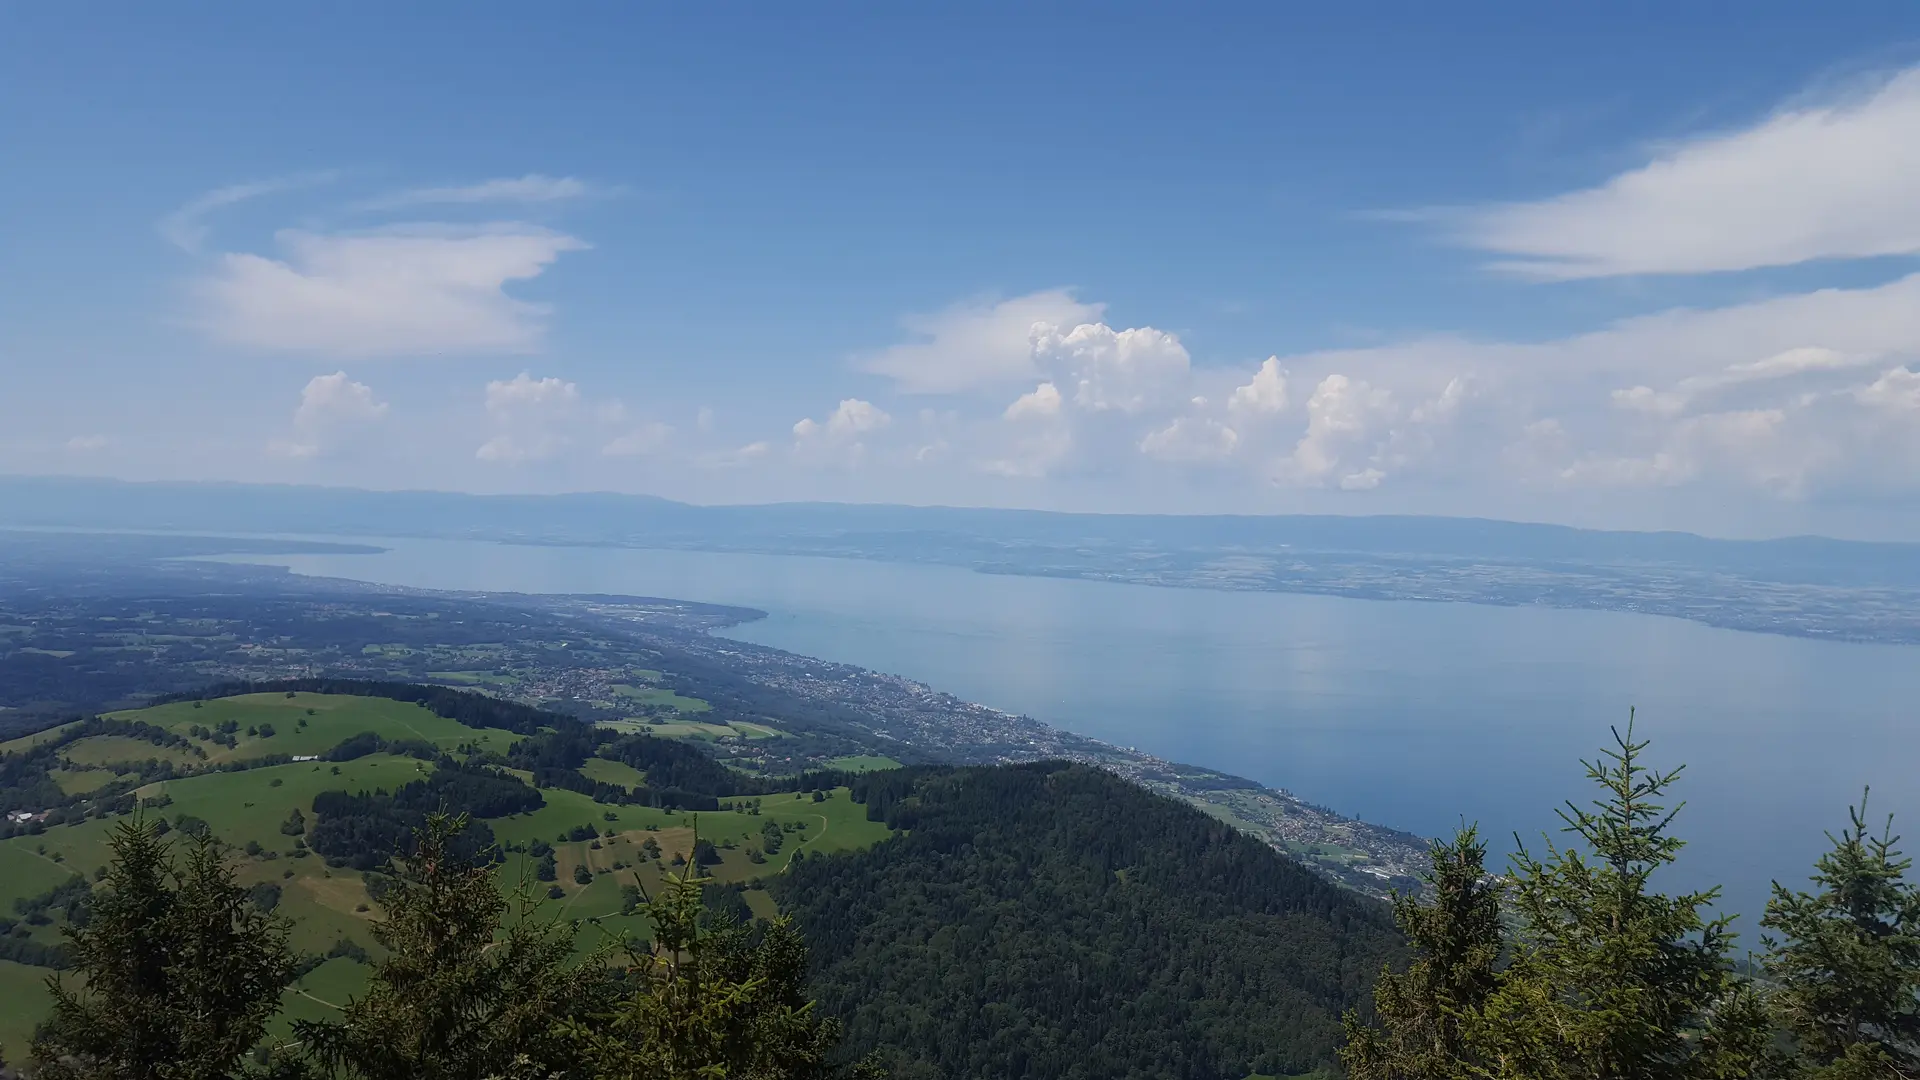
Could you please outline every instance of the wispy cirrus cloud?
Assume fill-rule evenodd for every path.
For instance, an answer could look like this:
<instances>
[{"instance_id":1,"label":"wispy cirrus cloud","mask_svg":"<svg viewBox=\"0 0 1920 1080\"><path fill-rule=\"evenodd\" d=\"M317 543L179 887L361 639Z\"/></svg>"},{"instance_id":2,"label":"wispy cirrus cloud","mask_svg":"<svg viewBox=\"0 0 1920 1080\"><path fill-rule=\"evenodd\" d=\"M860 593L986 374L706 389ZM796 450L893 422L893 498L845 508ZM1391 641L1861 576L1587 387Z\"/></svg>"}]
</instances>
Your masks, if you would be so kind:
<instances>
[{"instance_id":1,"label":"wispy cirrus cloud","mask_svg":"<svg viewBox=\"0 0 1920 1080\"><path fill-rule=\"evenodd\" d=\"M202 250L210 230L204 219L214 211L265 195L328 183L339 175L332 171L321 171L230 185L212 190L188 202L160 220L155 227L163 239L184 251L197 254Z\"/></svg>"},{"instance_id":2,"label":"wispy cirrus cloud","mask_svg":"<svg viewBox=\"0 0 1920 1080\"><path fill-rule=\"evenodd\" d=\"M1564 280L1639 274L1689 274L1783 266L1824 259L1920 254L1920 68L1910 68L1885 79L1866 93L1818 103L1796 102L1743 129L1680 140L1659 148L1645 164L1589 189L1477 209L1394 215L1440 222L1460 243L1502 256L1491 267L1533 279Z\"/></svg>"},{"instance_id":3,"label":"wispy cirrus cloud","mask_svg":"<svg viewBox=\"0 0 1920 1080\"><path fill-rule=\"evenodd\" d=\"M356 203L356 208L366 210L387 210L436 205L527 204L553 203L582 198L596 190L585 181L572 177L554 177L534 172L518 177L497 178L466 185L420 187L393 192Z\"/></svg>"},{"instance_id":4,"label":"wispy cirrus cloud","mask_svg":"<svg viewBox=\"0 0 1920 1080\"><path fill-rule=\"evenodd\" d=\"M584 241L556 229L507 219L486 223L410 222L373 229L345 230L311 226L275 232L273 253L231 249L212 253L188 287L195 306L187 320L213 338L246 348L346 357L526 353L538 348L550 307L512 297L508 286L542 275L563 253L589 247ZM593 190L580 179L534 173L465 185L408 189L361 205L388 208L548 203L578 198ZM206 219L217 211L264 195L330 182L335 172L314 172L222 187L189 201L156 224L161 236L190 254L201 254L211 233Z\"/></svg>"},{"instance_id":5,"label":"wispy cirrus cloud","mask_svg":"<svg viewBox=\"0 0 1920 1080\"><path fill-rule=\"evenodd\" d=\"M287 230L276 235L279 257L237 252L221 254L211 271L192 284L199 307L193 320L211 336L241 347L351 357L526 353L537 348L550 306L516 299L505 290L510 283L537 278L562 254L589 246L571 235L538 226L508 222L474 227L423 225L334 234Z\"/></svg>"}]
</instances>

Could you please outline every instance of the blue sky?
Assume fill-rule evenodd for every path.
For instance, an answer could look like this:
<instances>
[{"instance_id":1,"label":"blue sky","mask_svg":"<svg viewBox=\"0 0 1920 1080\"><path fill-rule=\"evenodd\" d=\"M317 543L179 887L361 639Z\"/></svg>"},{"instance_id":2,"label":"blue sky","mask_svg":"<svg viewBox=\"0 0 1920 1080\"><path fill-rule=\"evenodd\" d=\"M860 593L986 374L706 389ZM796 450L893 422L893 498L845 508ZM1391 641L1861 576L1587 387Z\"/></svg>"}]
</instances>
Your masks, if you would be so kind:
<instances>
[{"instance_id":1,"label":"blue sky","mask_svg":"<svg viewBox=\"0 0 1920 1080\"><path fill-rule=\"evenodd\" d=\"M1920 277L1920 8L1888 3L1823 6L1612 5L1600 10L1355 4L1317 13L1274 5L822 6L813 10L475 7L10 6L0 19L0 471L521 491L631 490L705 501L824 498L1120 510L1473 514L1735 533L1920 536Z\"/></svg>"}]
</instances>

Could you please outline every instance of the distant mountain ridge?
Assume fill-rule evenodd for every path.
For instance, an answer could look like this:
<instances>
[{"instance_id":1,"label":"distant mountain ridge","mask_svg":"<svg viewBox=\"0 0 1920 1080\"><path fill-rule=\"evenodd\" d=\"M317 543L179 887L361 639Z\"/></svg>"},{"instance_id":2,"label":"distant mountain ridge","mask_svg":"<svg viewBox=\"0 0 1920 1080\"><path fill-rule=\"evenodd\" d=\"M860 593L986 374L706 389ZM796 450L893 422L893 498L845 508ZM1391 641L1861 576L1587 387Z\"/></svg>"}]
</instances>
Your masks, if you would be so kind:
<instances>
[{"instance_id":1,"label":"distant mountain ridge","mask_svg":"<svg viewBox=\"0 0 1920 1080\"><path fill-rule=\"evenodd\" d=\"M859 555L885 559L986 564L1010 549L1073 547L1197 555L1242 552L1520 560L1532 562L1710 569L1770 581L1920 585L1920 543L1855 541L1806 536L1761 540L1716 539L1689 533L1608 531L1477 518L1405 516L1205 516L1106 514L879 504L796 503L702 506L652 496L609 493L507 495L220 483L131 482L93 478L0 476L0 526L483 539L518 542Z\"/></svg>"}]
</instances>

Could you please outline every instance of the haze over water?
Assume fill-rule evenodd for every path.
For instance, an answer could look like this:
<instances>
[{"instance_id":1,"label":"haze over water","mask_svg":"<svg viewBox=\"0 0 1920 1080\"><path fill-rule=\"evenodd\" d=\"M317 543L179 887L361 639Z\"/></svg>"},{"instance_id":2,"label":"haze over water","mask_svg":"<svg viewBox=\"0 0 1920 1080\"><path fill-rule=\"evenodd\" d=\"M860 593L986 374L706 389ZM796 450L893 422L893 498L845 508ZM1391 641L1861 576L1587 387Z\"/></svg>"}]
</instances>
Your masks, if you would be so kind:
<instances>
[{"instance_id":1,"label":"haze over water","mask_svg":"<svg viewBox=\"0 0 1920 1080\"><path fill-rule=\"evenodd\" d=\"M1499 852L1516 830L1535 845L1561 798L1588 798L1578 758L1593 756L1634 705L1655 765L1686 763L1679 830L1692 843L1670 885L1724 883L1729 909L1757 914L1771 877L1798 884L1864 784L1874 785L1873 810L1920 830L1920 799L1912 779L1920 762L1920 648L1835 643L1728 631L1665 618L1624 614L1204 591L982 574L941 566L780 556L380 539L385 555L244 556L306 573L428 588L649 595L757 607L770 617L727 631L733 637L918 679L942 690L1117 744L1255 779L1351 815L1427 835L1446 833L1463 819L1479 822Z\"/></svg>"}]
</instances>

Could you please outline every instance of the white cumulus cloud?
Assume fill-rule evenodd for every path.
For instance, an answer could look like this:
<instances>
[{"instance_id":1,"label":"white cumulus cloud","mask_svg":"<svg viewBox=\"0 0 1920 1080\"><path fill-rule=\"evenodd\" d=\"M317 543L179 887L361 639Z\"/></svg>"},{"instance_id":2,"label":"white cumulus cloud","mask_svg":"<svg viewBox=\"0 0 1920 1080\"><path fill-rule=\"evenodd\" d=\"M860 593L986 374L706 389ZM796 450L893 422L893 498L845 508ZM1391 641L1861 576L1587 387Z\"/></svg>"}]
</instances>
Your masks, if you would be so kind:
<instances>
[{"instance_id":1,"label":"white cumulus cloud","mask_svg":"<svg viewBox=\"0 0 1920 1080\"><path fill-rule=\"evenodd\" d=\"M650 422L618 435L602 446L602 454L611 457L641 457L655 455L666 449L673 435L673 428L666 423Z\"/></svg>"},{"instance_id":2,"label":"white cumulus cloud","mask_svg":"<svg viewBox=\"0 0 1920 1080\"><path fill-rule=\"evenodd\" d=\"M1056 386L1050 382L1043 382L1034 390L1020 396L1003 411L1003 419L1011 421L1057 417L1062 409L1062 398Z\"/></svg>"},{"instance_id":3,"label":"white cumulus cloud","mask_svg":"<svg viewBox=\"0 0 1920 1080\"><path fill-rule=\"evenodd\" d=\"M1276 480L1308 486L1331 484L1350 491L1376 488L1385 476L1372 459L1394 413L1389 391L1335 372L1322 379L1307 403L1308 426L1290 455L1279 463Z\"/></svg>"},{"instance_id":4,"label":"white cumulus cloud","mask_svg":"<svg viewBox=\"0 0 1920 1080\"><path fill-rule=\"evenodd\" d=\"M494 380L487 383L485 390L485 405L488 411L497 415L535 414L569 409L580 400L577 384L554 377L535 379L523 371L510 380Z\"/></svg>"},{"instance_id":5,"label":"white cumulus cloud","mask_svg":"<svg viewBox=\"0 0 1920 1080\"><path fill-rule=\"evenodd\" d=\"M872 403L861 399L843 399L823 424L806 417L795 424L793 430L797 438L822 438L835 441L846 441L887 426L891 421L891 417Z\"/></svg>"},{"instance_id":6,"label":"white cumulus cloud","mask_svg":"<svg viewBox=\"0 0 1920 1080\"><path fill-rule=\"evenodd\" d=\"M905 317L901 322L915 339L856 360L862 370L891 378L903 393L942 394L997 387L1031 380L1039 374L1029 336L1036 323L1071 326L1099 316L1102 306L1080 302L1067 290L1049 290L997 302L959 305L938 313Z\"/></svg>"},{"instance_id":7,"label":"white cumulus cloud","mask_svg":"<svg viewBox=\"0 0 1920 1080\"><path fill-rule=\"evenodd\" d=\"M493 464L517 464L548 460L574 444L573 433L583 412L581 395L576 384L556 377L535 378L523 371L510 380L489 380L484 389L484 404L497 432L476 449L476 459Z\"/></svg>"},{"instance_id":8,"label":"white cumulus cloud","mask_svg":"<svg viewBox=\"0 0 1920 1080\"><path fill-rule=\"evenodd\" d=\"M1915 413L1920 419L1920 373L1905 367L1896 367L1887 371L1872 383L1858 390L1857 395L1862 402L1878 407Z\"/></svg>"},{"instance_id":9,"label":"white cumulus cloud","mask_svg":"<svg viewBox=\"0 0 1920 1080\"><path fill-rule=\"evenodd\" d=\"M302 390L300 400L292 415L290 436L271 441L269 452L292 458L312 458L328 450L331 445L353 432L384 418L389 410L388 404L379 400L370 386L353 380L343 371L312 377Z\"/></svg>"},{"instance_id":10,"label":"white cumulus cloud","mask_svg":"<svg viewBox=\"0 0 1920 1080\"><path fill-rule=\"evenodd\" d=\"M1277 357L1268 357L1248 382L1234 388L1228 400L1229 410L1258 414L1274 414L1284 411L1288 403L1287 382Z\"/></svg>"},{"instance_id":11,"label":"white cumulus cloud","mask_svg":"<svg viewBox=\"0 0 1920 1080\"><path fill-rule=\"evenodd\" d=\"M893 418L880 408L863 399L849 398L841 401L836 409L822 422L805 417L792 426L794 455L801 460L812 463L849 465L856 464L865 458L867 451L865 437L890 426Z\"/></svg>"},{"instance_id":12,"label":"white cumulus cloud","mask_svg":"<svg viewBox=\"0 0 1920 1080\"><path fill-rule=\"evenodd\" d=\"M1058 371L1074 389L1073 400L1078 407L1095 412L1114 410L1132 414L1183 396L1191 366L1189 354L1176 336L1150 327L1117 330L1097 322L1066 328L1040 322L1030 329L1032 357L1046 370Z\"/></svg>"},{"instance_id":13,"label":"white cumulus cloud","mask_svg":"<svg viewBox=\"0 0 1920 1080\"><path fill-rule=\"evenodd\" d=\"M1139 443L1140 451L1150 457L1169 462L1217 462L1232 456L1239 440L1237 433L1217 420L1207 417L1178 417L1165 427L1149 432Z\"/></svg>"}]
</instances>

